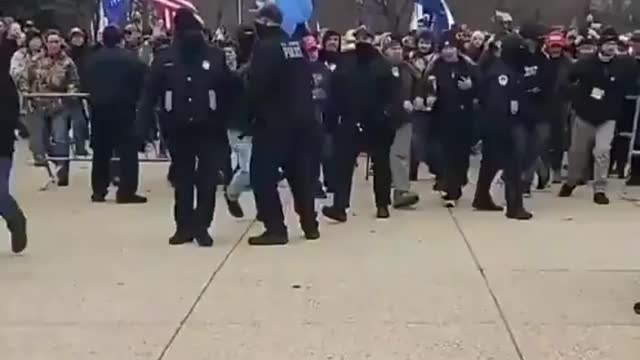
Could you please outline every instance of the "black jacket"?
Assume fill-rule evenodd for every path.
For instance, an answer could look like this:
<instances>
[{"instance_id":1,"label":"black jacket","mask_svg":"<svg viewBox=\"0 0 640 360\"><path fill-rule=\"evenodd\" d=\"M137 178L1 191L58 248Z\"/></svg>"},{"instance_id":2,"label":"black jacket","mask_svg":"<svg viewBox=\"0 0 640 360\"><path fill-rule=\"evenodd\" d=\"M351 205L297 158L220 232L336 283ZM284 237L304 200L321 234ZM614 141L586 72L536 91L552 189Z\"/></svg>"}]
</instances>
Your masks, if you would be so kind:
<instances>
[{"instance_id":1,"label":"black jacket","mask_svg":"<svg viewBox=\"0 0 640 360\"><path fill-rule=\"evenodd\" d=\"M236 70L231 72L231 84L229 89L231 93L231 103L228 124L228 129L239 131L245 134L249 134L251 129L251 114L247 106L248 99L246 86L248 66L244 66Z\"/></svg>"},{"instance_id":2,"label":"black jacket","mask_svg":"<svg viewBox=\"0 0 640 360\"><path fill-rule=\"evenodd\" d=\"M360 123L364 128L379 129L392 129L394 125L389 122L389 115L398 110L393 107L397 105L394 96L394 79L390 64L378 53L373 53L367 58L358 58L354 51L342 55L339 63L332 77L330 87L330 98L331 106L340 117L342 124L353 125Z\"/></svg>"},{"instance_id":3,"label":"black jacket","mask_svg":"<svg viewBox=\"0 0 640 360\"><path fill-rule=\"evenodd\" d=\"M520 122L524 121L522 115L520 107L524 98L527 96L525 82L521 73L508 66L499 58L494 58L491 62L487 64L478 89L478 95L483 115L483 124L482 128L489 133L494 134L509 134L512 127ZM512 105L514 101L518 109L517 113L512 111Z\"/></svg>"},{"instance_id":4,"label":"black jacket","mask_svg":"<svg viewBox=\"0 0 640 360\"><path fill-rule=\"evenodd\" d=\"M18 124L19 112L19 99L15 84L9 75L10 59L18 48L16 42L5 38L0 40L0 157L8 157L12 155L14 149L15 135L15 130Z\"/></svg>"},{"instance_id":5,"label":"black jacket","mask_svg":"<svg viewBox=\"0 0 640 360\"><path fill-rule=\"evenodd\" d=\"M549 75L552 80L549 93L546 104L545 109L546 118L552 122L565 122L568 115L568 106L570 99L570 90L568 82L568 74L573 64L571 60L565 56L561 56L557 58L550 58L548 62L548 71Z\"/></svg>"},{"instance_id":6,"label":"black jacket","mask_svg":"<svg viewBox=\"0 0 640 360\"><path fill-rule=\"evenodd\" d=\"M620 116L620 111L630 83L626 72L625 59L616 57L609 62L602 62L597 53L576 62L568 74L568 81L576 85L572 104L577 116L594 126L598 126L609 120L618 120Z\"/></svg>"},{"instance_id":7,"label":"black jacket","mask_svg":"<svg viewBox=\"0 0 640 360\"><path fill-rule=\"evenodd\" d=\"M637 96L640 95L640 59L629 56L624 56L626 72L625 78L628 78L629 82L622 108L620 117L618 120L616 130L619 132L632 132L635 118Z\"/></svg>"},{"instance_id":8,"label":"black jacket","mask_svg":"<svg viewBox=\"0 0 640 360\"><path fill-rule=\"evenodd\" d=\"M545 108L548 104L555 81L549 69L549 60L547 56L540 51L532 54L525 50L523 52L522 66L520 69L523 80L524 87L527 95L520 104L522 108L522 115L528 125L532 125L539 122L548 121L547 115Z\"/></svg>"},{"instance_id":9,"label":"black jacket","mask_svg":"<svg viewBox=\"0 0 640 360\"><path fill-rule=\"evenodd\" d=\"M306 58L299 42L290 40L284 31L279 32L257 42L253 52L253 56L248 75L248 95L251 112L255 117L255 131L266 129L283 129L304 128L315 125L312 95L312 85L313 81L310 65Z\"/></svg>"},{"instance_id":10,"label":"black jacket","mask_svg":"<svg viewBox=\"0 0 640 360\"><path fill-rule=\"evenodd\" d=\"M92 55L92 51L90 47L86 43L82 46L78 47L72 45L69 52L69 55L72 59L76 65L81 82L81 86L82 84L83 78L86 74L88 63Z\"/></svg>"},{"instance_id":11,"label":"black jacket","mask_svg":"<svg viewBox=\"0 0 640 360\"><path fill-rule=\"evenodd\" d=\"M197 52L191 53L188 60L183 57L179 43L174 43L170 49L160 52L154 60L147 78L141 108L141 134L148 133L149 126L153 123L155 106L161 101L160 124L170 137L175 133L182 133L191 135L212 136L226 140L226 124L231 104L229 87L231 82L231 75L226 63L224 54L221 50L205 45Z\"/></svg>"},{"instance_id":12,"label":"black jacket","mask_svg":"<svg viewBox=\"0 0 640 360\"><path fill-rule=\"evenodd\" d=\"M83 86L90 95L90 105L97 107L117 107L134 110L140 99L146 71L146 66L136 57L127 50L119 48L109 48L103 47L91 56L85 64L84 78L80 78Z\"/></svg>"},{"instance_id":13,"label":"black jacket","mask_svg":"<svg viewBox=\"0 0 640 360\"><path fill-rule=\"evenodd\" d=\"M431 67L428 71L428 75L433 75L436 79L436 94L437 100L433 110L438 127L445 130L454 132L461 131L471 131L474 102L479 82L479 75L475 66L462 57L456 62L450 63L445 61L441 58L436 59ZM471 78L473 86L470 90L461 90L458 86L458 82L465 78Z\"/></svg>"}]
</instances>

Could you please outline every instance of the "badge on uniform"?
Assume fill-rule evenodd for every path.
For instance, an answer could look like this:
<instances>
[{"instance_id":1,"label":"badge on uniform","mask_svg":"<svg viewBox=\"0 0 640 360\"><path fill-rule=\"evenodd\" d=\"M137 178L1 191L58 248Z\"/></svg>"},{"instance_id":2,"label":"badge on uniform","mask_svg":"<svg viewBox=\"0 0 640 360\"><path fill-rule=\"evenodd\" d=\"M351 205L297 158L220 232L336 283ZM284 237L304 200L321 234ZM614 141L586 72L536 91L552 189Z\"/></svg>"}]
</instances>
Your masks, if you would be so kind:
<instances>
[{"instance_id":1,"label":"badge on uniform","mask_svg":"<svg viewBox=\"0 0 640 360\"><path fill-rule=\"evenodd\" d=\"M400 77L400 72L398 67L392 67L392 72L393 76L397 78Z\"/></svg>"},{"instance_id":2,"label":"badge on uniform","mask_svg":"<svg viewBox=\"0 0 640 360\"><path fill-rule=\"evenodd\" d=\"M598 100L602 100L605 94L605 92L603 89L597 88L593 88L590 96L594 99Z\"/></svg>"},{"instance_id":3,"label":"badge on uniform","mask_svg":"<svg viewBox=\"0 0 640 360\"><path fill-rule=\"evenodd\" d=\"M211 66L210 62L208 60L204 60L202 63L202 68L207 71L210 70L210 66Z\"/></svg>"},{"instance_id":4,"label":"badge on uniform","mask_svg":"<svg viewBox=\"0 0 640 360\"><path fill-rule=\"evenodd\" d=\"M501 75L498 77L498 81L501 86L506 86L508 83L509 79L507 75Z\"/></svg>"},{"instance_id":5,"label":"badge on uniform","mask_svg":"<svg viewBox=\"0 0 640 360\"><path fill-rule=\"evenodd\" d=\"M208 92L209 102L209 106L211 110L216 111L217 109L217 95L215 91L216 90L209 90Z\"/></svg>"},{"instance_id":6,"label":"badge on uniform","mask_svg":"<svg viewBox=\"0 0 640 360\"><path fill-rule=\"evenodd\" d=\"M537 75L538 71L538 66L525 66L524 68L525 72L524 76L527 77L529 77Z\"/></svg>"},{"instance_id":7,"label":"badge on uniform","mask_svg":"<svg viewBox=\"0 0 640 360\"><path fill-rule=\"evenodd\" d=\"M337 64L329 64L328 66L330 71L333 72L334 72L337 66L335 65Z\"/></svg>"},{"instance_id":8,"label":"badge on uniform","mask_svg":"<svg viewBox=\"0 0 640 360\"><path fill-rule=\"evenodd\" d=\"M512 115L517 115L519 111L519 102L516 100L511 100L510 103L510 110Z\"/></svg>"}]
</instances>

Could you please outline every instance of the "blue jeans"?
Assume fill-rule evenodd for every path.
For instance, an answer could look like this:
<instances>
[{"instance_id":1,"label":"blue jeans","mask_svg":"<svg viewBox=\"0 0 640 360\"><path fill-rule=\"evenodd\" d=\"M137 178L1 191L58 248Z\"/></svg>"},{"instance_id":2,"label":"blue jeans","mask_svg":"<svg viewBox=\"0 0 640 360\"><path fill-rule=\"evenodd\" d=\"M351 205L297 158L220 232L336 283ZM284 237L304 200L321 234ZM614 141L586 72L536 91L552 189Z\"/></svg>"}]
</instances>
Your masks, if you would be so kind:
<instances>
[{"instance_id":1,"label":"blue jeans","mask_svg":"<svg viewBox=\"0 0 640 360\"><path fill-rule=\"evenodd\" d=\"M238 169L233 176L227 188L227 196L229 200L236 201L238 200L242 192L249 190L250 186L250 169L252 146L252 138L249 136L243 136L241 131L229 130L228 132L229 144L231 149L231 153L236 159Z\"/></svg>"},{"instance_id":2,"label":"blue jeans","mask_svg":"<svg viewBox=\"0 0 640 360\"><path fill-rule=\"evenodd\" d=\"M86 150L86 142L88 139L88 122L85 114L84 105L84 101L73 102L69 107L68 112L70 119L73 136L73 139L76 151L81 151Z\"/></svg>"},{"instance_id":3,"label":"blue jeans","mask_svg":"<svg viewBox=\"0 0 640 360\"><path fill-rule=\"evenodd\" d=\"M5 219L15 214L17 208L17 204L15 200L10 193L10 177L12 166L12 157L0 157L0 215Z\"/></svg>"},{"instance_id":4,"label":"blue jeans","mask_svg":"<svg viewBox=\"0 0 640 360\"><path fill-rule=\"evenodd\" d=\"M65 157L69 156L69 130L68 111L63 111L50 116L41 111L35 111L27 114L27 124L30 135L30 146L34 155L44 157L50 149L52 156ZM50 146L53 139L53 147Z\"/></svg>"}]
</instances>

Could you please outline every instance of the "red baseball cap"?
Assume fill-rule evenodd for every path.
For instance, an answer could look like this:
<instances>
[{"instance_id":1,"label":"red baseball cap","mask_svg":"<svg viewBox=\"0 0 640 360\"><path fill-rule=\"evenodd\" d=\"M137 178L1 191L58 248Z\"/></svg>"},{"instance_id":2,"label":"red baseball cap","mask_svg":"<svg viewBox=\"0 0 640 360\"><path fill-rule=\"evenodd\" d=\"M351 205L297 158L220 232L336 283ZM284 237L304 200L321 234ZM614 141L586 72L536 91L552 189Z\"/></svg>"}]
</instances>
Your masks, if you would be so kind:
<instances>
[{"instance_id":1,"label":"red baseball cap","mask_svg":"<svg viewBox=\"0 0 640 360\"><path fill-rule=\"evenodd\" d=\"M565 47L566 45L566 40L564 36L561 32L553 32L549 34L548 34L545 40L545 43L547 47L555 47L553 46Z\"/></svg>"}]
</instances>

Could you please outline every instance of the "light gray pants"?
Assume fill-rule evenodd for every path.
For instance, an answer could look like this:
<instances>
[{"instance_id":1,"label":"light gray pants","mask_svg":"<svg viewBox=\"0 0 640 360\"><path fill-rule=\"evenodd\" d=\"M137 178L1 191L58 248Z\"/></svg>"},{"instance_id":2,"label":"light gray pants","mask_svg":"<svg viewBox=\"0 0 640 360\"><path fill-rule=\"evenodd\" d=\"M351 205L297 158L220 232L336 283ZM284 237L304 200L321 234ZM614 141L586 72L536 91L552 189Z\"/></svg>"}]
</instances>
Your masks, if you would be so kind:
<instances>
[{"instance_id":1,"label":"light gray pants","mask_svg":"<svg viewBox=\"0 0 640 360\"><path fill-rule=\"evenodd\" d=\"M399 191L410 191L410 185L409 175L410 171L410 160L412 136L412 123L406 123L399 128L396 132L395 138L390 150L390 168L391 166L392 179L395 189Z\"/></svg>"},{"instance_id":2,"label":"light gray pants","mask_svg":"<svg viewBox=\"0 0 640 360\"><path fill-rule=\"evenodd\" d=\"M616 124L615 120L610 120L598 126L593 125L576 116L573 124L572 133L571 146L569 152L569 163L567 184L571 186L576 186L583 177L584 171L590 158L589 154L592 153L594 157L594 179L593 184L594 192L606 192L608 180L607 180L610 162L610 152L612 141L614 137Z\"/></svg>"},{"instance_id":3,"label":"light gray pants","mask_svg":"<svg viewBox=\"0 0 640 360\"><path fill-rule=\"evenodd\" d=\"M230 200L237 201L239 198L242 192L248 191L250 187L250 167L252 147L252 140L251 136L244 136L240 131L234 130L229 130L228 132L229 144L231 149L232 155L236 158L238 170L234 174L232 179L227 188L227 195Z\"/></svg>"}]
</instances>

